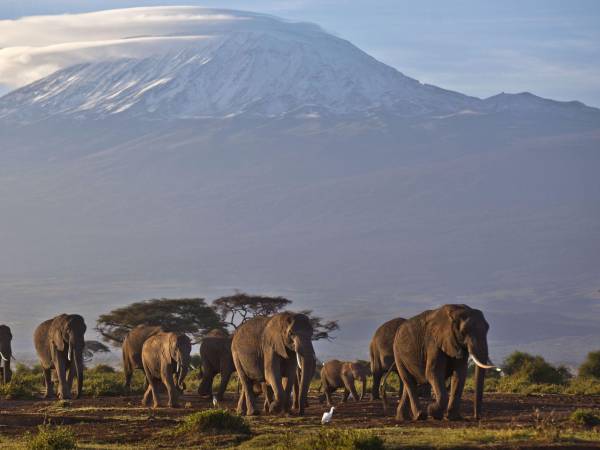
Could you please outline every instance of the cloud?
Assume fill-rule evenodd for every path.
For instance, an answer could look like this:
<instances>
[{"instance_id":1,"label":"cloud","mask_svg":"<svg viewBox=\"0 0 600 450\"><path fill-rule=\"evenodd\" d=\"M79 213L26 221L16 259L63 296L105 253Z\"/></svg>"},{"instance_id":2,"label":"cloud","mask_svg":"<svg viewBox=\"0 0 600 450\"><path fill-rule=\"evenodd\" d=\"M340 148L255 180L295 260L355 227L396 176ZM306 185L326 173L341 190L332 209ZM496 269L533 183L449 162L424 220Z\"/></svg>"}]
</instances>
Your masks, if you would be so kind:
<instances>
[{"instance_id":1,"label":"cloud","mask_svg":"<svg viewBox=\"0 0 600 450\"><path fill-rule=\"evenodd\" d=\"M250 30L256 27L263 27L266 21L273 30L285 22L271 16L244 12L184 6L171 7L147 7L118 9L88 13L44 16L31 16L13 20L0 20L0 93L8 88L13 89L32 82L62 68L75 64L112 58L143 57L167 50L186 42L198 43L225 32ZM301 27L319 28L313 25L297 24Z\"/></svg>"}]
</instances>

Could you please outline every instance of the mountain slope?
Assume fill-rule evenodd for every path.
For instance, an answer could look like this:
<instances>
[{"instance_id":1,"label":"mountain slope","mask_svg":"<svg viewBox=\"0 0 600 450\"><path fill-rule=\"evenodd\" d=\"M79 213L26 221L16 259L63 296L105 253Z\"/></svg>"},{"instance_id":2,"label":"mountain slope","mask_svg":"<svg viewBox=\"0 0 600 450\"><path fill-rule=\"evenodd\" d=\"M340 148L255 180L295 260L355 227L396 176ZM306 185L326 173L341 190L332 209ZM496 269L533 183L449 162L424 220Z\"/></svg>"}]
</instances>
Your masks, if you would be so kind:
<instances>
[{"instance_id":1,"label":"mountain slope","mask_svg":"<svg viewBox=\"0 0 600 450\"><path fill-rule=\"evenodd\" d=\"M312 308L321 316L341 320L338 340L319 344L319 357L365 358L371 332L384 321L452 301L482 308L490 322L490 351L495 360L515 348L534 348L552 359L576 364L592 342L598 342L600 255L600 112L577 102L556 102L527 94L504 94L481 100L419 83L312 25L290 23L267 16L231 12L236 19L225 25L194 24L176 43L138 57L103 58L70 66L0 98L0 283L2 320L14 327L16 351L30 348L29 337L36 324L61 311L82 312L90 325L99 314L132 301L155 297L202 296L210 299L239 290L288 296L298 309ZM572 342L573 354L564 351Z\"/></svg>"}]
</instances>

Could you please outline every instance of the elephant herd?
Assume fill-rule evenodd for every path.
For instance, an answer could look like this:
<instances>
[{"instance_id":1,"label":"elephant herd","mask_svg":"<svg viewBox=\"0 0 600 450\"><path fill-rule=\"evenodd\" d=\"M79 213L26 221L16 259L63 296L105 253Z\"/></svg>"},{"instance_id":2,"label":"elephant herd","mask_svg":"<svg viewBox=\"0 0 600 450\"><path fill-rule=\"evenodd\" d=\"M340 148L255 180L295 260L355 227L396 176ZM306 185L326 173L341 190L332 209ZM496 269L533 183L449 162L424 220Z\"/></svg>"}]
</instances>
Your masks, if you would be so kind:
<instances>
[{"instance_id":1,"label":"elephant herd","mask_svg":"<svg viewBox=\"0 0 600 450\"><path fill-rule=\"evenodd\" d=\"M399 420L421 420L427 418L456 420L460 418L460 404L466 377L469 355L475 364L474 418L480 418L485 370L496 368L489 362L487 340L488 325L481 311L462 305L445 305L437 309L425 311L411 319L395 318L381 325L376 331L370 343L370 369L356 362L334 360L326 361L320 371L322 395L318 398L331 406L333 391L344 389L343 402L350 398L357 401L364 399L368 374L373 376L371 399L381 399L386 410L386 380L390 373L396 372L400 379L400 396L395 417ZM236 372L239 379L238 414L256 415L256 394L264 394L264 410L271 413L296 411L302 416L308 404L308 390L316 368L317 360L312 342L313 328L309 318L302 313L283 312L267 317L256 317L245 322L230 336L221 330L213 330L203 338L200 346L201 366L198 371L201 381L197 392L203 396L212 396L215 405L222 400L231 375ZM122 345L125 386L129 389L133 370L144 370L147 386L141 403L147 406L152 398L154 407L159 406L159 391L162 385L166 390L169 408L178 406L178 398L185 388L184 381L191 365L192 342L185 334L170 332L156 326L140 325L129 332ZM83 361L85 323L81 315L63 314L39 324L34 333L34 343L43 371L47 398L55 397L52 371L58 382L58 396L63 399L70 398L74 379L78 381L75 398L81 395L84 380ZM11 334L9 327L0 324L1 381L10 382ZM425 410L420 406L419 393L420 386L431 387L434 399ZM222 382L214 396L212 390L213 379L218 373ZM362 382L362 392L358 394L355 387L356 380Z\"/></svg>"}]
</instances>

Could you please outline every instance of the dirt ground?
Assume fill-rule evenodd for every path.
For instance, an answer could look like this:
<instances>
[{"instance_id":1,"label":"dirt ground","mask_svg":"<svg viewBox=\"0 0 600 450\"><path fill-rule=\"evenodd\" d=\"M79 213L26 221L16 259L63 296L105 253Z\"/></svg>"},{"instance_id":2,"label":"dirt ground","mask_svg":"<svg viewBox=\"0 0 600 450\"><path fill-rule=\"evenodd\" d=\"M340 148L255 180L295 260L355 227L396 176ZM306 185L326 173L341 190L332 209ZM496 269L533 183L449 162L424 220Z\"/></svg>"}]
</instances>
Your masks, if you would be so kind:
<instances>
[{"instance_id":1,"label":"dirt ground","mask_svg":"<svg viewBox=\"0 0 600 450\"><path fill-rule=\"evenodd\" d=\"M0 405L0 436L4 441L21 437L27 432L35 432L37 425L47 422L71 426L80 442L105 446L118 445L130 445L136 447L178 447L167 439L163 438L165 430L174 428L182 417L195 411L212 408L211 401L189 393L182 400L183 407L176 409L161 408L154 410L140 406L140 394L124 397L84 398L62 406L60 402L41 400L1 400ZM338 402L335 414L335 425L343 428L420 427L461 428L476 427L494 429L546 426L569 426L568 415L577 408L600 409L600 396L581 396L548 394L531 396L504 394L486 394L484 401L484 418L479 422L470 419L472 408L471 395L465 394L462 405L464 420L455 422L430 420L398 424L394 419L392 406L388 411L388 415L384 416L380 402L367 400L342 404ZM262 416L250 419L252 425L259 428L263 425L288 431L294 427L319 427L322 413L327 409L324 404L320 404L315 396L311 396L306 416L302 418L293 415L280 417ZM234 395L229 393L221 407L233 410L235 406ZM587 443L584 447L595 447Z\"/></svg>"}]
</instances>

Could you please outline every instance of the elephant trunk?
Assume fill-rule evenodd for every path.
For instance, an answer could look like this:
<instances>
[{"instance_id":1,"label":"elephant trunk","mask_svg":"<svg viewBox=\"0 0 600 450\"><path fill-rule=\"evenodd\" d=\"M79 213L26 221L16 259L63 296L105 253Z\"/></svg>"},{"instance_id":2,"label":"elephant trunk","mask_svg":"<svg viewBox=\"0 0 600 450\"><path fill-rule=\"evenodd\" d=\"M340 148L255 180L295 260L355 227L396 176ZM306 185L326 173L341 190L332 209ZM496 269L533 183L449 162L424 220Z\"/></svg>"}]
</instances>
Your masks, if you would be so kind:
<instances>
[{"instance_id":1,"label":"elephant trunk","mask_svg":"<svg viewBox=\"0 0 600 450\"><path fill-rule=\"evenodd\" d=\"M485 375L486 370L476 365L475 370L475 388L474 411L474 419L481 419L481 413L483 398L483 394Z\"/></svg>"},{"instance_id":2,"label":"elephant trunk","mask_svg":"<svg viewBox=\"0 0 600 450\"><path fill-rule=\"evenodd\" d=\"M494 369L497 367L489 361L487 342L483 341L480 345L475 345L469 346L469 353L475 364L475 388L474 411L474 418L478 420L481 416L485 375L487 369Z\"/></svg>"},{"instance_id":3,"label":"elephant trunk","mask_svg":"<svg viewBox=\"0 0 600 450\"><path fill-rule=\"evenodd\" d=\"M312 343L310 343L310 347L307 351L300 354L299 359L301 371L301 376L299 390L299 397L298 402L299 414L303 416L308 394L308 389L314 373L316 364L316 360L313 348L312 347ZM298 357L298 352L296 354Z\"/></svg>"},{"instance_id":4,"label":"elephant trunk","mask_svg":"<svg viewBox=\"0 0 600 450\"><path fill-rule=\"evenodd\" d=\"M177 384L182 390L184 386L184 381L187 375L187 373L189 369L189 359L183 358L185 357L180 357L177 362Z\"/></svg>"},{"instance_id":5,"label":"elephant trunk","mask_svg":"<svg viewBox=\"0 0 600 450\"><path fill-rule=\"evenodd\" d=\"M77 385L76 398L79 398L81 396L83 388L84 371L83 354L83 350L78 350L72 356L73 361L74 359L75 370L77 378Z\"/></svg>"}]
</instances>

